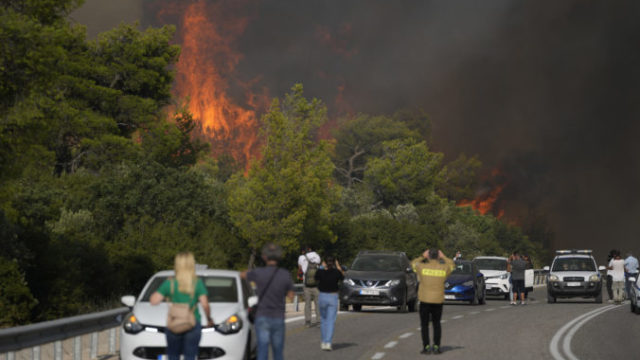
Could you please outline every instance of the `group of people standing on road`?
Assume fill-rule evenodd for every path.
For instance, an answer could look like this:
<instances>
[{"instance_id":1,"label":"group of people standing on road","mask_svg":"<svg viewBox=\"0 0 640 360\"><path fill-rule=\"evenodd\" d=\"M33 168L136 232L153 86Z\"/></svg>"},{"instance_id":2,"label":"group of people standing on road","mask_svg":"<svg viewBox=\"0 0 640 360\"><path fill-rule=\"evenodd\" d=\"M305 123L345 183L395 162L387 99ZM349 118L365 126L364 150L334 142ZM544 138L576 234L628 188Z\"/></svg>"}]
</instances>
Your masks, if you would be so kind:
<instances>
[{"instance_id":1,"label":"group of people standing on road","mask_svg":"<svg viewBox=\"0 0 640 360\"><path fill-rule=\"evenodd\" d=\"M638 268L638 259L633 256L631 252L627 253L627 257L623 259L619 250L614 249L609 252L607 271L607 290L610 302L614 302L616 304L621 304L625 297L629 298L631 295L631 291L629 278L633 278L637 279L639 271Z\"/></svg>"}]
</instances>

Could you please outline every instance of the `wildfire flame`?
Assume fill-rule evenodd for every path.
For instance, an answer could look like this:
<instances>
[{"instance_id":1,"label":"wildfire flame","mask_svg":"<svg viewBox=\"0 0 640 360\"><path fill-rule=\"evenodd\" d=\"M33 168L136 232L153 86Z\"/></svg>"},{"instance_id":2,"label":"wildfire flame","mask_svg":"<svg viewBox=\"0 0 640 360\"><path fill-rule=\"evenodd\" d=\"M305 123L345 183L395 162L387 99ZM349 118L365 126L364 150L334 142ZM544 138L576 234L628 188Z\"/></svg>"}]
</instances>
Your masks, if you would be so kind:
<instances>
[{"instance_id":1,"label":"wildfire flame","mask_svg":"<svg viewBox=\"0 0 640 360\"><path fill-rule=\"evenodd\" d=\"M457 206L470 206L476 211L483 215L490 213L495 213L494 206L507 183L500 184L491 186L491 190L484 191L472 200L462 200L458 202ZM494 184L502 179L504 181L504 176L499 168L495 168L491 171L489 179L484 180ZM504 210L500 209L495 216L500 219L504 216Z\"/></svg>"},{"instance_id":2,"label":"wildfire flame","mask_svg":"<svg viewBox=\"0 0 640 360\"><path fill-rule=\"evenodd\" d=\"M245 17L229 17L220 15L225 13L221 7L228 4L221 2L209 2L204 0L181 4L182 24L180 31L182 50L180 58L177 64L175 93L178 97L187 99L187 105L200 125L201 135L212 142L214 155L224 152L230 153L236 160L246 164L250 158L257 156L258 149L257 128L258 124L256 110L260 105L266 105L267 97L253 94L250 90L253 83L244 83L231 77L242 56L234 48L233 43L244 31L249 20ZM245 93L246 103L244 107L235 103L230 95L230 80Z\"/></svg>"}]
</instances>

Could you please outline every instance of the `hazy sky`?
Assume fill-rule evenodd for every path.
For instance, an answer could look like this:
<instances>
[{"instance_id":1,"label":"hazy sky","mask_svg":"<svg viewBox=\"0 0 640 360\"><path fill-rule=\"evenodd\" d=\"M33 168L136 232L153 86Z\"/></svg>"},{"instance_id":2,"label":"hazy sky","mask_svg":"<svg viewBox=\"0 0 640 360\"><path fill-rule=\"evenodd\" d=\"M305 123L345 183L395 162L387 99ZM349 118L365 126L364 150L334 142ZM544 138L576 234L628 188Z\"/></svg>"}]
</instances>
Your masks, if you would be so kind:
<instances>
[{"instance_id":1,"label":"hazy sky","mask_svg":"<svg viewBox=\"0 0 640 360\"><path fill-rule=\"evenodd\" d=\"M218 6L207 15L226 24L235 18L248 18L247 26L232 46L242 56L233 77L242 80L258 79L255 86L267 88L270 96L281 96L296 82L304 83L307 95L320 97L334 112L347 105L353 111L371 113L391 113L400 108L423 108L433 123L433 147L451 158L460 153L478 154L488 169L500 166L508 183L501 199L509 217L528 216L527 208L542 212L556 233L557 247L595 248L602 257L611 247L640 251L640 156L640 98L640 2L601 2L579 0L558 2L540 1L376 1L372 0L330 1L210 0ZM87 26L91 35L120 23L141 19L145 26L171 20L180 28L179 16L158 18L159 11L171 3L185 5L196 1L142 0L90 1L72 17Z\"/></svg>"}]
</instances>

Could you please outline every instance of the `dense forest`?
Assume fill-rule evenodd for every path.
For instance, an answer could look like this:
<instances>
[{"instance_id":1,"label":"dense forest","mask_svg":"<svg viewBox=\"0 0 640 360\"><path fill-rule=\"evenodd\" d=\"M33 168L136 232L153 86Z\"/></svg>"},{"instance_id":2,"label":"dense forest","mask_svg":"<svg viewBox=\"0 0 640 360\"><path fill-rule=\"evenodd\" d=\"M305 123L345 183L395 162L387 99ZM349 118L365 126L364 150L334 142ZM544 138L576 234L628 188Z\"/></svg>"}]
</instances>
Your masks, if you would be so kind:
<instances>
[{"instance_id":1,"label":"dense forest","mask_svg":"<svg viewBox=\"0 0 640 360\"><path fill-rule=\"evenodd\" d=\"M260 120L261 156L244 165L227 156L210 156L208 143L196 135L197 123L181 99L172 98L173 66L180 55L180 47L172 42L175 29L170 26L140 30L135 25L122 25L88 41L84 27L68 22L68 14L82 3L78 0L5 0L0 7L0 305L0 327L14 326L116 307L121 294L136 293L153 272L171 267L175 252L193 250L198 262L217 268L241 269L260 264L258 251L265 242L274 241L282 245L288 254L282 265L294 270L301 245L309 245L323 254L335 254L345 265L362 249L400 249L413 258L428 247L439 246L447 255L461 249L468 258L478 254L504 255L515 249L530 253L535 260L542 256L542 246L530 240L520 228L456 203L475 196L480 159L463 156L447 163L443 154L431 150L429 119L420 111L402 111L389 115L360 114L339 119L328 138L318 135L328 120L327 109L321 100L305 98L302 84L293 85L290 92L273 101Z\"/></svg>"}]
</instances>

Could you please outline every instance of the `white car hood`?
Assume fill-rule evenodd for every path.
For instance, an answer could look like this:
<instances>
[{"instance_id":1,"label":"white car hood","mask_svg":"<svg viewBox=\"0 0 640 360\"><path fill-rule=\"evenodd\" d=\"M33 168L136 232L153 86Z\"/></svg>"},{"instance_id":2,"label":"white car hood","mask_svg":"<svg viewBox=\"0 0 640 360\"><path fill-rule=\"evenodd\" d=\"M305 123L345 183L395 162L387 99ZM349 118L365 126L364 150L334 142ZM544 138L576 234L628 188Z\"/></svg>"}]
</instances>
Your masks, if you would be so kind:
<instances>
[{"instance_id":1,"label":"white car hood","mask_svg":"<svg viewBox=\"0 0 640 360\"><path fill-rule=\"evenodd\" d=\"M154 306L147 302L137 302L133 309L133 313L141 324L155 326L165 326L166 324L169 304L164 302ZM243 310L241 304L235 303L210 303L211 312L214 323L218 324L223 322L231 315L240 313ZM198 305L201 317L201 322L204 324L206 320L202 307Z\"/></svg>"},{"instance_id":2,"label":"white car hood","mask_svg":"<svg viewBox=\"0 0 640 360\"><path fill-rule=\"evenodd\" d=\"M486 277L484 278L495 277L500 276L506 273L507 273L507 271L501 270L480 270L480 272Z\"/></svg>"}]
</instances>

